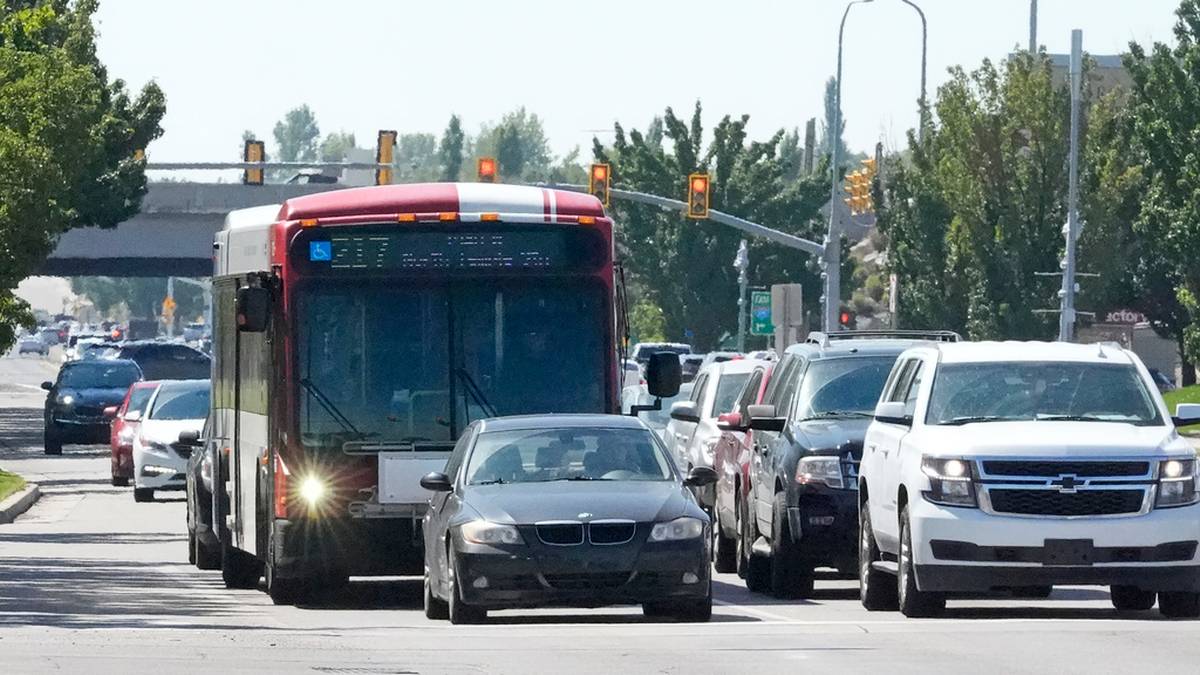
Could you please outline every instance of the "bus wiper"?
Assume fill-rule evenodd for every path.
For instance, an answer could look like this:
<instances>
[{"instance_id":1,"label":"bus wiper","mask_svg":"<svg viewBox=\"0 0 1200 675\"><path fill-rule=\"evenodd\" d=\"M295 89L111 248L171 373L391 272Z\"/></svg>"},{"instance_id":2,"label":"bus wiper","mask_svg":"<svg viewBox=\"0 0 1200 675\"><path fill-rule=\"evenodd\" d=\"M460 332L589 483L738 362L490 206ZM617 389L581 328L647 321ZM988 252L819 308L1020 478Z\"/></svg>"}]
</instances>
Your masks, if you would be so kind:
<instances>
[{"instance_id":1,"label":"bus wiper","mask_svg":"<svg viewBox=\"0 0 1200 675\"><path fill-rule=\"evenodd\" d=\"M464 384L464 389L481 409L487 417L498 417L499 413L494 406L492 406L481 389L469 373L463 368L456 368L455 372Z\"/></svg>"},{"instance_id":2,"label":"bus wiper","mask_svg":"<svg viewBox=\"0 0 1200 675\"><path fill-rule=\"evenodd\" d=\"M993 416L982 415L980 416L966 416L956 417L946 421L939 422L938 425L943 426L957 426L974 423L981 423L1003 421L1018 421L1018 418L999 416Z\"/></svg>"},{"instance_id":3,"label":"bus wiper","mask_svg":"<svg viewBox=\"0 0 1200 675\"><path fill-rule=\"evenodd\" d=\"M343 429L356 435L362 440L368 436L356 428L352 423L316 386L312 381L306 378L303 378L298 381L313 397L322 407Z\"/></svg>"}]
</instances>

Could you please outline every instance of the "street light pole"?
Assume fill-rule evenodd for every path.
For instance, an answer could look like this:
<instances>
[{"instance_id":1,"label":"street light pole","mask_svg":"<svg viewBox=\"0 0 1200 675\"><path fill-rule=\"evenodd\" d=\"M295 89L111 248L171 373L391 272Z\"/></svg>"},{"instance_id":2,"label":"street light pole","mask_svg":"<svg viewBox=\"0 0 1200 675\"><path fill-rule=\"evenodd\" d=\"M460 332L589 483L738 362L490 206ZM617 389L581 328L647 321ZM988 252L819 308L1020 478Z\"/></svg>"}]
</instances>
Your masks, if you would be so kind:
<instances>
[{"instance_id":1,"label":"street light pole","mask_svg":"<svg viewBox=\"0 0 1200 675\"><path fill-rule=\"evenodd\" d=\"M748 279L747 272L749 265L747 240L741 239L733 266L738 271L739 295L737 303L738 307L738 321L737 352L745 353L746 330L748 305L747 293L748 289Z\"/></svg>"},{"instance_id":2,"label":"street light pole","mask_svg":"<svg viewBox=\"0 0 1200 675\"><path fill-rule=\"evenodd\" d=\"M1065 251L1062 266L1062 287L1060 291L1060 313L1059 340L1065 342L1074 341L1076 317L1075 301L1076 285L1076 248L1079 231L1078 206L1079 193L1078 182L1078 167L1080 120L1082 52L1082 30L1072 30L1071 39L1070 74L1071 104L1068 203L1068 220L1065 230Z\"/></svg>"},{"instance_id":3,"label":"street light pole","mask_svg":"<svg viewBox=\"0 0 1200 675\"><path fill-rule=\"evenodd\" d=\"M830 332L837 330L839 323L837 319L840 302L840 283L841 235L837 220L837 204L840 173L839 168L839 149L842 123L840 106L843 63L843 41L845 24L850 10L855 4L866 4L874 0L854 0L847 4L839 27L836 78L835 83L835 99L833 125L827 132L830 138L831 174L831 197L829 205L829 224L824 249L824 292L823 331Z\"/></svg>"},{"instance_id":4,"label":"street light pole","mask_svg":"<svg viewBox=\"0 0 1200 675\"><path fill-rule=\"evenodd\" d=\"M918 135L919 140L924 140L927 112L926 86L927 80L927 23L926 18L921 8L911 0L900 0L913 8L919 15L922 26L921 76L919 105L920 109Z\"/></svg>"}]
</instances>

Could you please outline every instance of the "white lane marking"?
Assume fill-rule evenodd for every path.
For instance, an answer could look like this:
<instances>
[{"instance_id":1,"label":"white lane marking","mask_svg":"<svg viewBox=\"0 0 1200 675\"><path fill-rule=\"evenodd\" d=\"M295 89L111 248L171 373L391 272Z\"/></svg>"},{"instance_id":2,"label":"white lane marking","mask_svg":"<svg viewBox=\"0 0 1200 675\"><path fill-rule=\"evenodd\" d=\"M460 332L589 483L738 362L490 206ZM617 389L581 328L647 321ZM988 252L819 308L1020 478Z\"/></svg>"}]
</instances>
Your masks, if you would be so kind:
<instances>
[{"instance_id":1,"label":"white lane marking","mask_svg":"<svg viewBox=\"0 0 1200 675\"><path fill-rule=\"evenodd\" d=\"M724 607L728 607L759 618L774 622L793 623L794 619L785 615L766 611L726 601L714 599L712 603Z\"/></svg>"}]
</instances>

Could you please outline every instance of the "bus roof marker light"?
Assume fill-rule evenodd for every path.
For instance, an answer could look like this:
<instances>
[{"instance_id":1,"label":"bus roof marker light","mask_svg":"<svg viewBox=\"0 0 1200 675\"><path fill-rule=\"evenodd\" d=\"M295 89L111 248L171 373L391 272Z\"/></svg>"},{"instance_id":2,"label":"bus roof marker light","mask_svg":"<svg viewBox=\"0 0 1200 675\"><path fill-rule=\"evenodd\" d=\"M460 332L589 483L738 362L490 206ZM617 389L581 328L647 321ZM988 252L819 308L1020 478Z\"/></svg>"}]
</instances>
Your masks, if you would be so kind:
<instances>
[{"instance_id":1,"label":"bus roof marker light","mask_svg":"<svg viewBox=\"0 0 1200 675\"><path fill-rule=\"evenodd\" d=\"M484 222L492 222L499 221L500 217L499 213L482 213L480 216L480 220Z\"/></svg>"},{"instance_id":2,"label":"bus roof marker light","mask_svg":"<svg viewBox=\"0 0 1200 675\"><path fill-rule=\"evenodd\" d=\"M403 213L397 215L397 222L416 222L416 215L412 213Z\"/></svg>"},{"instance_id":3,"label":"bus roof marker light","mask_svg":"<svg viewBox=\"0 0 1200 675\"><path fill-rule=\"evenodd\" d=\"M595 217L584 215L580 215L577 220L578 224L585 225L591 225L595 223Z\"/></svg>"},{"instance_id":4,"label":"bus roof marker light","mask_svg":"<svg viewBox=\"0 0 1200 675\"><path fill-rule=\"evenodd\" d=\"M457 212L440 212L438 219L441 221L453 221L458 219L458 215Z\"/></svg>"},{"instance_id":5,"label":"bus roof marker light","mask_svg":"<svg viewBox=\"0 0 1200 675\"><path fill-rule=\"evenodd\" d=\"M319 224L319 220L315 218L308 218L306 219L301 219L299 222L300 226L306 228L314 227Z\"/></svg>"}]
</instances>

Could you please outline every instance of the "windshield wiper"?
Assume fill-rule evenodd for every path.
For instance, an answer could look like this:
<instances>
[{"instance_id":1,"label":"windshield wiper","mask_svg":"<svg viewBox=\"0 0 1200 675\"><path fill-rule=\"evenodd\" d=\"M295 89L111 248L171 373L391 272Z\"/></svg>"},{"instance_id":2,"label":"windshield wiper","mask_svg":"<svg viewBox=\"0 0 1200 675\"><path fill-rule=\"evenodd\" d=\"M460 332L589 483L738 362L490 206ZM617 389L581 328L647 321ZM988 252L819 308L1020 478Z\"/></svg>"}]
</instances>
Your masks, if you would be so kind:
<instances>
[{"instance_id":1,"label":"windshield wiper","mask_svg":"<svg viewBox=\"0 0 1200 675\"><path fill-rule=\"evenodd\" d=\"M316 386L312 381L306 378L303 378L298 381L313 397L332 418L346 431L353 433L361 439L367 438L367 435L356 428L353 424Z\"/></svg>"},{"instance_id":2,"label":"windshield wiper","mask_svg":"<svg viewBox=\"0 0 1200 675\"><path fill-rule=\"evenodd\" d=\"M1120 420L1108 419L1091 415L1063 414L1048 414L1037 416L1037 421L1073 421L1096 422L1130 422L1134 420Z\"/></svg>"},{"instance_id":3,"label":"windshield wiper","mask_svg":"<svg viewBox=\"0 0 1200 675\"><path fill-rule=\"evenodd\" d=\"M966 416L956 417L946 421L939 422L938 426L952 426L969 424L974 423L980 423L1004 421L1020 421L1020 418L1015 418L1011 417L982 415L980 416Z\"/></svg>"},{"instance_id":4,"label":"windshield wiper","mask_svg":"<svg viewBox=\"0 0 1200 675\"><path fill-rule=\"evenodd\" d=\"M848 411L834 410L832 411L822 411L801 419L800 421L807 421L832 418L861 418L874 417L871 413L860 411Z\"/></svg>"},{"instance_id":5,"label":"windshield wiper","mask_svg":"<svg viewBox=\"0 0 1200 675\"><path fill-rule=\"evenodd\" d=\"M498 477L497 478L478 481L471 483L471 485L490 485L503 484L507 482L503 479Z\"/></svg>"},{"instance_id":6,"label":"windshield wiper","mask_svg":"<svg viewBox=\"0 0 1200 675\"><path fill-rule=\"evenodd\" d=\"M455 372L464 384L464 389L481 409L487 417L498 417L499 413L494 406L492 406L481 389L469 373L463 368L456 368ZM469 410L468 412L468 422L469 420Z\"/></svg>"}]
</instances>

